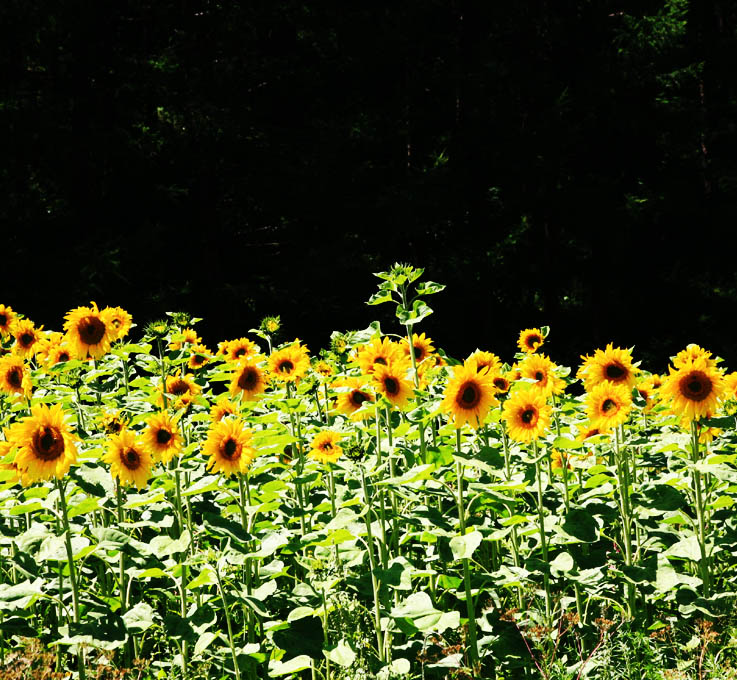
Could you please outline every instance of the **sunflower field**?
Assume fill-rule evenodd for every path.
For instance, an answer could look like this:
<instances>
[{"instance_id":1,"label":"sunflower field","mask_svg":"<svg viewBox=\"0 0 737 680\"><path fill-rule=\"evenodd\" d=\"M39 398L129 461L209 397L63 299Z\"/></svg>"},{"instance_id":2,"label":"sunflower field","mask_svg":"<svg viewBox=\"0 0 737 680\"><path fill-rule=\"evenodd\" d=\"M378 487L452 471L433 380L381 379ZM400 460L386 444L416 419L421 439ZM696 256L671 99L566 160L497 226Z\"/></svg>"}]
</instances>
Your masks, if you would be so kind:
<instances>
[{"instance_id":1,"label":"sunflower field","mask_svg":"<svg viewBox=\"0 0 737 680\"><path fill-rule=\"evenodd\" d=\"M268 317L245 336L208 349L194 328L200 320L179 312L139 329L126 309L91 305L70 310L59 331L44 330L5 304L0 309L0 678L236 678L366 679L567 678L737 678L737 521L733 507L737 498L737 373L728 373L710 352L694 344L673 356L666 375L651 374L626 347L583 348L580 367L561 367L544 353L549 328L525 329L519 336L517 353L506 361L484 347L463 360L448 356L418 327L432 311L426 300L445 286L422 279L423 270L399 263L385 273L368 304L396 307L396 326L389 332L374 321L363 331L332 332L330 347L313 354L297 339L280 343L280 317Z\"/></svg>"}]
</instances>

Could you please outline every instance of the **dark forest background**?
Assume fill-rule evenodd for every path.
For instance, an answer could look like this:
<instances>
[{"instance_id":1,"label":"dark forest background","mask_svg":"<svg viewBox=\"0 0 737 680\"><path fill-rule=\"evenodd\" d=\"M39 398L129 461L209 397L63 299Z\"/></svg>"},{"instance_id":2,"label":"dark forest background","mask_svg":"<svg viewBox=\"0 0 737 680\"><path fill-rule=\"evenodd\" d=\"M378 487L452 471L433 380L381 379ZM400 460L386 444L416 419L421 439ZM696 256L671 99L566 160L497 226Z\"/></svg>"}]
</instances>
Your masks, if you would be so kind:
<instances>
[{"instance_id":1,"label":"dark forest background","mask_svg":"<svg viewBox=\"0 0 737 680\"><path fill-rule=\"evenodd\" d=\"M379 314L386 330L398 331L388 309L363 305L379 282L370 274L403 260L426 268L426 277L448 285L429 302L437 312L420 326L451 353L463 355L480 346L510 359L520 328L550 324L549 350L554 360L571 363L609 341L629 347L653 370L664 370L667 357L693 340L712 349L737 369L737 267L732 233L737 223L737 4L726 0L572 0L568 2L487 2L424 0L400 2L153 0L6 0L0 4L0 222L3 231L1 301L47 327L60 328L65 311L90 301L128 308L139 325L178 308L206 318L198 328L209 343L243 335L266 314L282 314L286 336L305 339L313 351L327 345L330 331L364 327Z\"/></svg>"}]
</instances>

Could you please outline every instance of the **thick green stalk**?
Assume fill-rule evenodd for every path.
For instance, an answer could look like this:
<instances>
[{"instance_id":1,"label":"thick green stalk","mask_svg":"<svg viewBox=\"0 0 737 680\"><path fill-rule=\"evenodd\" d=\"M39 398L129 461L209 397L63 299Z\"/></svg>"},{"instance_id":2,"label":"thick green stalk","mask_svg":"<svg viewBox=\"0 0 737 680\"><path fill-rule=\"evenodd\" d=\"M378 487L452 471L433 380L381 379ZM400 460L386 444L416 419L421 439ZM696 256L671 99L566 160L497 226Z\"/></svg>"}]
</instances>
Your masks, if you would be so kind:
<instances>
[{"instance_id":1,"label":"thick green stalk","mask_svg":"<svg viewBox=\"0 0 737 680\"><path fill-rule=\"evenodd\" d=\"M226 620L226 624L229 644L230 648L235 672L236 680L240 680L240 673L234 639L231 618L228 607L223 586L216 560L215 563L215 572L218 590L223 606L223 610Z\"/></svg>"},{"instance_id":2,"label":"thick green stalk","mask_svg":"<svg viewBox=\"0 0 737 680\"><path fill-rule=\"evenodd\" d=\"M552 610L552 599L550 587L548 551L544 519L544 510L542 484L542 470L538 453L538 447L536 439L533 443L533 455L535 460L537 487L537 504L541 551L544 564L543 572L545 595L545 600L546 620L549 624L551 620Z\"/></svg>"},{"instance_id":3,"label":"thick green stalk","mask_svg":"<svg viewBox=\"0 0 737 680\"><path fill-rule=\"evenodd\" d=\"M367 544L371 573L371 579L374 604L374 624L377 641L377 648L379 659L382 663L386 661L383 639L381 628L380 603L380 583L376 577L377 562L374 553L374 543L371 526L371 498L369 494L364 471L361 466L361 477L366 509L364 515L367 533Z\"/></svg>"},{"instance_id":4,"label":"thick green stalk","mask_svg":"<svg viewBox=\"0 0 737 680\"><path fill-rule=\"evenodd\" d=\"M630 498L629 467L622 441L623 433L620 428L615 428L615 454L618 476L618 482L622 528L622 542L624 550L625 564L629 567L633 565L631 538L632 521L631 516ZM627 602L630 616L634 616L636 608L636 596L634 584L628 581L626 585Z\"/></svg>"},{"instance_id":5,"label":"thick green stalk","mask_svg":"<svg viewBox=\"0 0 737 680\"><path fill-rule=\"evenodd\" d=\"M701 555L700 566L702 581L703 597L708 598L711 590L711 574L708 551L706 543L707 523L706 511L702 486L702 477L700 472L694 468L693 479L698 530L697 535ZM692 460L695 465L700 459L698 424L692 420L691 427Z\"/></svg>"}]
</instances>

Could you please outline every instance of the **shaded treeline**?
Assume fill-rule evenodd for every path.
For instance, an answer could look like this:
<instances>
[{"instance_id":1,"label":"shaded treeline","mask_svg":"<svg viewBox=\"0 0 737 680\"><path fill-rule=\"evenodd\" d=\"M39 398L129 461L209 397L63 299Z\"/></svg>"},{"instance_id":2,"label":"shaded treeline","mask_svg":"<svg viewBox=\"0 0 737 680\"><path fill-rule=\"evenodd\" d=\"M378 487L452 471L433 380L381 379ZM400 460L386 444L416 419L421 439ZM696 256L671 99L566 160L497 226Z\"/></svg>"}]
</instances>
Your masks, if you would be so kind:
<instances>
[{"instance_id":1,"label":"shaded treeline","mask_svg":"<svg viewBox=\"0 0 737 680\"><path fill-rule=\"evenodd\" d=\"M737 90L733 55L737 54L737 8L725 0L643 0L506 3L427 0L390 3L215 2L206 0L129 0L125 2L10 0L0 7L2 75L0 98L3 281L1 301L47 325L59 327L64 311L90 300L127 307L140 323L180 307L207 319L201 329L209 341L242 335L266 313L281 313L289 336L299 335L315 348L326 345L329 330L364 327L381 309L362 305L376 287L371 273L405 260L426 268L428 278L448 284L423 329L458 355L480 346L510 358L518 329L549 322L553 357L568 362L608 341L632 346L663 370L665 358L691 340L707 345L737 365L737 346L730 321L737 312L737 290L731 232L737 222Z\"/></svg>"}]
</instances>

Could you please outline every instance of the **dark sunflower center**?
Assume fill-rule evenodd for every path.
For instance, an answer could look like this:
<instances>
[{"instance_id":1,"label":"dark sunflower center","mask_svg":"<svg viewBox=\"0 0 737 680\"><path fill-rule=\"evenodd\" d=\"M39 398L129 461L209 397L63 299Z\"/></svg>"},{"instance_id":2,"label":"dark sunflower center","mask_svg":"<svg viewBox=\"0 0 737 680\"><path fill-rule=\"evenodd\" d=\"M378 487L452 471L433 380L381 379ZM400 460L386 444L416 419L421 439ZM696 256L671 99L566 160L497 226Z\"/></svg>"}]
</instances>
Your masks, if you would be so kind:
<instances>
[{"instance_id":1,"label":"dark sunflower center","mask_svg":"<svg viewBox=\"0 0 737 680\"><path fill-rule=\"evenodd\" d=\"M194 356L193 354L193 362L196 366L201 364L205 361L205 357L204 356L195 354Z\"/></svg>"},{"instance_id":2,"label":"dark sunflower center","mask_svg":"<svg viewBox=\"0 0 737 680\"><path fill-rule=\"evenodd\" d=\"M701 401L707 398L712 390L712 382L708 376L701 371L692 371L680 380L679 386L681 394L686 398L692 401Z\"/></svg>"},{"instance_id":3,"label":"dark sunflower center","mask_svg":"<svg viewBox=\"0 0 737 680\"><path fill-rule=\"evenodd\" d=\"M225 442L222 448L222 454L226 459L231 460L234 456L237 450L237 443L234 439L230 438Z\"/></svg>"},{"instance_id":4,"label":"dark sunflower center","mask_svg":"<svg viewBox=\"0 0 737 680\"><path fill-rule=\"evenodd\" d=\"M384 385L387 393L391 395L395 395L399 393L399 382L395 378L389 377L384 378Z\"/></svg>"},{"instance_id":5,"label":"dark sunflower center","mask_svg":"<svg viewBox=\"0 0 737 680\"><path fill-rule=\"evenodd\" d=\"M8 321L7 316L4 314L0 314L0 327L3 327L7 325Z\"/></svg>"},{"instance_id":6,"label":"dark sunflower center","mask_svg":"<svg viewBox=\"0 0 737 680\"><path fill-rule=\"evenodd\" d=\"M359 391L355 391L351 393L351 402L355 405L359 407L366 401L368 400L368 396L363 393Z\"/></svg>"},{"instance_id":7,"label":"dark sunflower center","mask_svg":"<svg viewBox=\"0 0 737 680\"><path fill-rule=\"evenodd\" d=\"M381 357L377 357L374 361L375 364L387 365L387 362L385 358Z\"/></svg>"},{"instance_id":8,"label":"dark sunflower center","mask_svg":"<svg viewBox=\"0 0 737 680\"><path fill-rule=\"evenodd\" d=\"M118 421L112 421L108 427L109 431L113 433L119 433L122 429L122 423Z\"/></svg>"},{"instance_id":9,"label":"dark sunflower center","mask_svg":"<svg viewBox=\"0 0 737 680\"><path fill-rule=\"evenodd\" d=\"M466 382L459 388L457 402L461 408L468 409L473 409L478 405L481 399L481 391L476 383L472 382Z\"/></svg>"},{"instance_id":10,"label":"dark sunflower center","mask_svg":"<svg viewBox=\"0 0 737 680\"><path fill-rule=\"evenodd\" d=\"M325 442L322 446L323 450L328 451L332 450L333 448L332 444L329 442Z\"/></svg>"},{"instance_id":11,"label":"dark sunflower center","mask_svg":"<svg viewBox=\"0 0 737 680\"><path fill-rule=\"evenodd\" d=\"M172 439L172 435L170 431L165 429L161 428L156 432L156 437L157 443L164 445L168 443Z\"/></svg>"},{"instance_id":12,"label":"dark sunflower center","mask_svg":"<svg viewBox=\"0 0 737 680\"><path fill-rule=\"evenodd\" d=\"M22 370L18 367L13 367L7 375L7 379L9 383L13 388L20 389L22 385Z\"/></svg>"},{"instance_id":13,"label":"dark sunflower center","mask_svg":"<svg viewBox=\"0 0 737 680\"><path fill-rule=\"evenodd\" d=\"M505 391L508 389L508 385L507 380L501 377L496 377L493 381L494 386L501 391Z\"/></svg>"},{"instance_id":14,"label":"dark sunflower center","mask_svg":"<svg viewBox=\"0 0 737 680\"><path fill-rule=\"evenodd\" d=\"M258 373L254 368L250 367L243 370L238 380L238 384L239 388L246 391L250 391L254 389L258 382Z\"/></svg>"},{"instance_id":15,"label":"dark sunflower center","mask_svg":"<svg viewBox=\"0 0 737 680\"><path fill-rule=\"evenodd\" d=\"M20 337L20 344L24 347L28 347L33 344L35 337L33 333L27 332L23 332Z\"/></svg>"},{"instance_id":16,"label":"dark sunflower center","mask_svg":"<svg viewBox=\"0 0 737 680\"><path fill-rule=\"evenodd\" d=\"M186 394L190 390L189 386L184 380L179 379L174 381L169 390L170 393L176 395L181 395Z\"/></svg>"},{"instance_id":17,"label":"dark sunflower center","mask_svg":"<svg viewBox=\"0 0 737 680\"><path fill-rule=\"evenodd\" d=\"M425 351L424 353L424 348L416 345L414 345L415 358L417 362L422 361L423 357L424 359Z\"/></svg>"},{"instance_id":18,"label":"dark sunflower center","mask_svg":"<svg viewBox=\"0 0 737 680\"><path fill-rule=\"evenodd\" d=\"M608 379L615 382L620 380L627 375L627 371L621 364L617 363L613 363L606 366L605 372Z\"/></svg>"},{"instance_id":19,"label":"dark sunflower center","mask_svg":"<svg viewBox=\"0 0 737 680\"><path fill-rule=\"evenodd\" d=\"M124 451L121 457L121 460L126 467L130 470L134 470L138 469L141 465L141 457L139 453L133 448L129 448Z\"/></svg>"},{"instance_id":20,"label":"dark sunflower center","mask_svg":"<svg viewBox=\"0 0 737 680\"><path fill-rule=\"evenodd\" d=\"M278 367L278 371L282 373L290 374L294 369L294 365L292 361L288 360L284 360L279 363Z\"/></svg>"},{"instance_id":21,"label":"dark sunflower center","mask_svg":"<svg viewBox=\"0 0 737 680\"><path fill-rule=\"evenodd\" d=\"M68 352L64 351L65 352L60 353L58 357L58 362L66 362L70 360L70 356Z\"/></svg>"},{"instance_id":22,"label":"dark sunflower center","mask_svg":"<svg viewBox=\"0 0 737 680\"><path fill-rule=\"evenodd\" d=\"M605 413L616 407L616 403L613 399L606 398L602 404L602 411Z\"/></svg>"},{"instance_id":23,"label":"dark sunflower center","mask_svg":"<svg viewBox=\"0 0 737 680\"><path fill-rule=\"evenodd\" d=\"M531 335L527 337L526 343L529 348L534 348L542 342L542 338L538 335Z\"/></svg>"},{"instance_id":24,"label":"dark sunflower center","mask_svg":"<svg viewBox=\"0 0 737 680\"><path fill-rule=\"evenodd\" d=\"M523 423L528 424L532 423L535 416L535 409L528 408L522 412L520 418Z\"/></svg>"},{"instance_id":25,"label":"dark sunflower center","mask_svg":"<svg viewBox=\"0 0 737 680\"><path fill-rule=\"evenodd\" d=\"M540 371L537 371L535 374L535 379L538 381L542 381L544 377L544 373Z\"/></svg>"},{"instance_id":26,"label":"dark sunflower center","mask_svg":"<svg viewBox=\"0 0 737 680\"><path fill-rule=\"evenodd\" d=\"M240 347L235 351L234 356L236 357L240 357L245 355L246 353L246 349L242 347Z\"/></svg>"},{"instance_id":27,"label":"dark sunflower center","mask_svg":"<svg viewBox=\"0 0 737 680\"><path fill-rule=\"evenodd\" d=\"M82 341L88 345L96 345L103 339L106 330L105 323L99 318L95 316L87 316L82 319L78 326L79 334Z\"/></svg>"},{"instance_id":28,"label":"dark sunflower center","mask_svg":"<svg viewBox=\"0 0 737 680\"><path fill-rule=\"evenodd\" d=\"M64 450L64 441L61 432L55 427L47 425L38 429L33 436L33 447L35 455L43 461L49 461L54 460L63 454Z\"/></svg>"}]
</instances>

